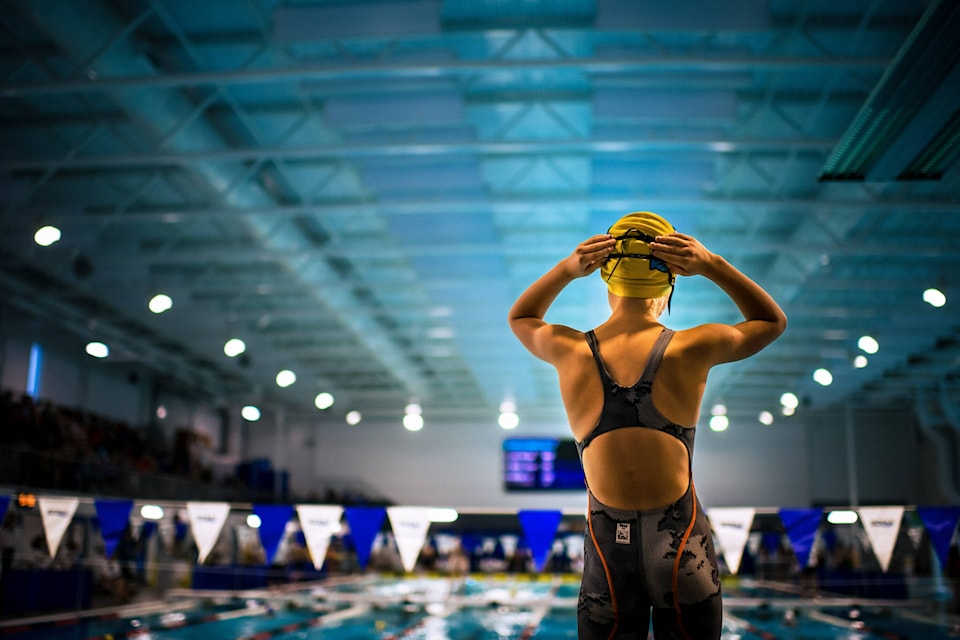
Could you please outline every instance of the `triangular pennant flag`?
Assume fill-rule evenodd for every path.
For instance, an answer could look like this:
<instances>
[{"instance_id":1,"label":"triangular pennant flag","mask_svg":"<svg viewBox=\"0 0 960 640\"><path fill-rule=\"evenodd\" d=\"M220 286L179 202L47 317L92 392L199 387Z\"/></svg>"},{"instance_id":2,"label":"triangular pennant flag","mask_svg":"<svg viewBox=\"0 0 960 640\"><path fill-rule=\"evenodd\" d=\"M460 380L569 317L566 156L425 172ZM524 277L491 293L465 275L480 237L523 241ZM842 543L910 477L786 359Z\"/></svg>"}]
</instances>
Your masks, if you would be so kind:
<instances>
[{"instance_id":1,"label":"triangular pennant flag","mask_svg":"<svg viewBox=\"0 0 960 640\"><path fill-rule=\"evenodd\" d=\"M214 546L225 521L229 513L230 507L229 503L205 502L187 502L186 507L193 534L198 550L198 564L202 564Z\"/></svg>"},{"instance_id":2,"label":"triangular pennant flag","mask_svg":"<svg viewBox=\"0 0 960 640\"><path fill-rule=\"evenodd\" d=\"M864 529L883 572L887 572L899 531L904 510L902 506L860 508L859 513Z\"/></svg>"},{"instance_id":3,"label":"triangular pennant flag","mask_svg":"<svg viewBox=\"0 0 960 640\"><path fill-rule=\"evenodd\" d=\"M343 508L335 505L297 505L296 509L300 523L314 566L318 571L322 569L332 535L341 529L340 521L343 513Z\"/></svg>"},{"instance_id":4,"label":"triangular pennant flag","mask_svg":"<svg viewBox=\"0 0 960 640\"><path fill-rule=\"evenodd\" d=\"M0 496L0 523L2 523L11 500L10 496Z\"/></svg>"},{"instance_id":5,"label":"triangular pennant flag","mask_svg":"<svg viewBox=\"0 0 960 640\"><path fill-rule=\"evenodd\" d=\"M562 512L554 510L522 510L517 513L529 550L530 549L537 571L542 570L548 555L553 545L553 541L562 517Z\"/></svg>"},{"instance_id":6,"label":"triangular pennant flag","mask_svg":"<svg viewBox=\"0 0 960 640\"><path fill-rule=\"evenodd\" d=\"M382 527L386 514L386 509L382 507L347 507L344 512L349 525L360 569L365 569L368 563L374 540Z\"/></svg>"},{"instance_id":7,"label":"triangular pennant flag","mask_svg":"<svg viewBox=\"0 0 960 640\"><path fill-rule=\"evenodd\" d=\"M505 534L500 536L499 540L504 553L505 557L509 558L515 555L519 540L519 537L515 535Z\"/></svg>"},{"instance_id":8,"label":"triangular pennant flag","mask_svg":"<svg viewBox=\"0 0 960 640\"><path fill-rule=\"evenodd\" d=\"M153 534L158 531L159 527L157 522L152 520L143 521L140 531L139 535L141 540L145 541L150 539Z\"/></svg>"},{"instance_id":9,"label":"triangular pennant flag","mask_svg":"<svg viewBox=\"0 0 960 640\"><path fill-rule=\"evenodd\" d=\"M259 517L261 522L258 532L260 540L265 552L267 565L272 562L286 531L286 525L293 515L293 505L277 505L253 504L253 513Z\"/></svg>"},{"instance_id":10,"label":"triangular pennant flag","mask_svg":"<svg viewBox=\"0 0 960 640\"><path fill-rule=\"evenodd\" d=\"M438 555L444 557L449 555L460 548L460 539L455 536L448 534L438 534L434 536L434 540Z\"/></svg>"},{"instance_id":11,"label":"triangular pennant flag","mask_svg":"<svg viewBox=\"0 0 960 640\"><path fill-rule=\"evenodd\" d=\"M106 558L112 557L115 550L127 529L133 504L133 500L115 500L95 499L94 503L105 548Z\"/></svg>"},{"instance_id":12,"label":"triangular pennant flag","mask_svg":"<svg viewBox=\"0 0 960 640\"><path fill-rule=\"evenodd\" d=\"M422 549L430 523L430 509L423 507L387 507L387 513L404 568L408 572L412 572Z\"/></svg>"},{"instance_id":13,"label":"triangular pennant flag","mask_svg":"<svg viewBox=\"0 0 960 640\"><path fill-rule=\"evenodd\" d=\"M79 499L75 497L38 497L37 502L40 508L42 522L48 546L48 551L51 558L55 557L61 541L75 513L79 503Z\"/></svg>"},{"instance_id":14,"label":"triangular pennant flag","mask_svg":"<svg viewBox=\"0 0 960 640\"><path fill-rule=\"evenodd\" d=\"M142 516L138 514L136 509L132 509L131 513L128 517L128 528L133 539L139 541L145 520Z\"/></svg>"},{"instance_id":15,"label":"triangular pennant flag","mask_svg":"<svg viewBox=\"0 0 960 640\"><path fill-rule=\"evenodd\" d=\"M713 508L707 509L708 519L718 539L721 550L728 566L732 574L738 574L744 549L748 540L755 513L755 508L744 507L746 508Z\"/></svg>"},{"instance_id":16,"label":"triangular pennant flag","mask_svg":"<svg viewBox=\"0 0 960 640\"><path fill-rule=\"evenodd\" d=\"M801 568L805 569L809 563L812 550L818 528L822 519L822 509L812 508L814 509L781 509L779 513L796 556Z\"/></svg>"},{"instance_id":17,"label":"triangular pennant flag","mask_svg":"<svg viewBox=\"0 0 960 640\"><path fill-rule=\"evenodd\" d=\"M960 516L960 507L917 507L917 512L925 526L942 568L946 567L950 544Z\"/></svg>"}]
</instances>

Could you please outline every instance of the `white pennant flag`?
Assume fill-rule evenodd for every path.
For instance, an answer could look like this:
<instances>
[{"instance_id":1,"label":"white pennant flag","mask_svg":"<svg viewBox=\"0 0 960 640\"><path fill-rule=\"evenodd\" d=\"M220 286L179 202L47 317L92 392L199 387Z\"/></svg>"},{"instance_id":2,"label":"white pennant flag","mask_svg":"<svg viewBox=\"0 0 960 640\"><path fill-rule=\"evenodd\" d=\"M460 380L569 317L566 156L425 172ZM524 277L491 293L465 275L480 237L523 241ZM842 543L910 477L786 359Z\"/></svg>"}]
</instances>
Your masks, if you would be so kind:
<instances>
[{"instance_id":1,"label":"white pennant flag","mask_svg":"<svg viewBox=\"0 0 960 640\"><path fill-rule=\"evenodd\" d=\"M433 537L437 548L437 554L440 556L446 556L457 550L460 546L460 540L458 537L448 534L438 534Z\"/></svg>"},{"instance_id":2,"label":"white pennant flag","mask_svg":"<svg viewBox=\"0 0 960 640\"><path fill-rule=\"evenodd\" d=\"M515 555L519 540L519 536L508 534L504 534L499 538L505 557L509 558Z\"/></svg>"},{"instance_id":3,"label":"white pennant flag","mask_svg":"<svg viewBox=\"0 0 960 640\"><path fill-rule=\"evenodd\" d=\"M424 507L387 507L387 513L404 568L408 572L412 572L422 549L430 523L429 517L431 509Z\"/></svg>"},{"instance_id":4,"label":"white pennant flag","mask_svg":"<svg viewBox=\"0 0 960 640\"><path fill-rule=\"evenodd\" d=\"M301 527L315 568L319 571L323 566L331 537L342 528L340 523L343 512L342 506L328 505L297 505L296 507Z\"/></svg>"},{"instance_id":5,"label":"white pennant flag","mask_svg":"<svg viewBox=\"0 0 960 640\"><path fill-rule=\"evenodd\" d=\"M225 521L229 513L230 507L228 503L208 502L187 502L186 507L193 534L198 550L198 564L202 564L215 544Z\"/></svg>"},{"instance_id":6,"label":"white pennant flag","mask_svg":"<svg viewBox=\"0 0 960 640\"><path fill-rule=\"evenodd\" d=\"M75 497L38 497L37 501L41 512L42 523L47 541L49 557L54 558L64 535L73 518L79 503L79 499Z\"/></svg>"},{"instance_id":7,"label":"white pennant flag","mask_svg":"<svg viewBox=\"0 0 960 640\"><path fill-rule=\"evenodd\" d=\"M859 513L864 528L883 571L887 571L899 532L904 510L902 506L860 508Z\"/></svg>"},{"instance_id":8,"label":"white pennant flag","mask_svg":"<svg viewBox=\"0 0 960 640\"><path fill-rule=\"evenodd\" d=\"M739 570L744 549L748 540L755 513L755 508L715 508L707 509L708 518L717 537L724 557L731 572L736 575Z\"/></svg>"}]
</instances>

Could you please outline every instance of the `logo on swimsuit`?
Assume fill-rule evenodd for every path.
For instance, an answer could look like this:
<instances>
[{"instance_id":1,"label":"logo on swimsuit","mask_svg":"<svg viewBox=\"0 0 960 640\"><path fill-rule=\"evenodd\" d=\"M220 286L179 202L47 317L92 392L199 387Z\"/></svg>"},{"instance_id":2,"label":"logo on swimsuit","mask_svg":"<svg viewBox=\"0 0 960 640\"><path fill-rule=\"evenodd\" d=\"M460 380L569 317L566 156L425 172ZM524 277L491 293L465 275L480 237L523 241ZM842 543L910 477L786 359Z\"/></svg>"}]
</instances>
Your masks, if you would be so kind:
<instances>
[{"instance_id":1,"label":"logo on swimsuit","mask_svg":"<svg viewBox=\"0 0 960 640\"><path fill-rule=\"evenodd\" d=\"M630 544L630 527L629 523L618 523L616 533L616 544Z\"/></svg>"}]
</instances>

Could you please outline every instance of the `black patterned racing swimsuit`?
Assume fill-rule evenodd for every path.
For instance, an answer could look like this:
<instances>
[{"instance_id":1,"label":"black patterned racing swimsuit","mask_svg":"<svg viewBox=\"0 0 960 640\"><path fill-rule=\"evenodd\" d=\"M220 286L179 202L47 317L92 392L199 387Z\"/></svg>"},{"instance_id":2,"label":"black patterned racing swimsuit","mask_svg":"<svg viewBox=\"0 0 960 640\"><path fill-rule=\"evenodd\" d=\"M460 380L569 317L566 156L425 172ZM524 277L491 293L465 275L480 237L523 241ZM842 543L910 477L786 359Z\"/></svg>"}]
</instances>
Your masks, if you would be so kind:
<instances>
[{"instance_id":1,"label":"black patterned racing swimsuit","mask_svg":"<svg viewBox=\"0 0 960 640\"><path fill-rule=\"evenodd\" d=\"M580 639L616 638L646 640L652 615L654 638L659 639L707 640L721 637L722 611L719 572L710 528L693 486L691 465L691 478L686 493L674 503L654 510L628 511L611 508L599 502L589 489L589 516L584 548L585 562L578 607L578 631ZM587 332L586 338L595 358L604 391L604 404L597 425L577 446L582 460L583 450L599 435L621 428L650 428L668 433L684 443L691 464L695 430L669 422L654 405L651 394L655 375L674 331L664 329L655 343L640 379L630 387L619 386L606 370L594 331Z\"/></svg>"}]
</instances>

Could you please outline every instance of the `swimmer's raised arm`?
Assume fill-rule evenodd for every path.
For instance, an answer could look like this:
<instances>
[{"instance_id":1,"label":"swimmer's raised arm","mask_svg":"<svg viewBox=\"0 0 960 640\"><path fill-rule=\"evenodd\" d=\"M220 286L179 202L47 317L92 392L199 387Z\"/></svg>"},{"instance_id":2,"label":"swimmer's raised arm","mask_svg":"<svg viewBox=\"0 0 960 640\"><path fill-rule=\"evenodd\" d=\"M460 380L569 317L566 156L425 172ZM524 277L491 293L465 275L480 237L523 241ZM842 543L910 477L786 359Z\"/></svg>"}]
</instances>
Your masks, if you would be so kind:
<instances>
[{"instance_id":1,"label":"swimmer's raised arm","mask_svg":"<svg viewBox=\"0 0 960 640\"><path fill-rule=\"evenodd\" d=\"M711 280L725 292L737 306L744 318L743 322L733 325L711 324L698 327L710 352L710 359L717 363L738 360L754 354L771 343L784 332L787 322L786 316L780 307L765 290L719 255L708 251L697 239L684 234L674 233L657 237L650 245L654 255L666 262L673 273L686 276L701 275Z\"/></svg>"},{"instance_id":2,"label":"swimmer's raised arm","mask_svg":"<svg viewBox=\"0 0 960 640\"><path fill-rule=\"evenodd\" d=\"M563 338L574 333L570 329L557 325L550 325L543 320L547 311L559 293L572 281L591 274L600 268L613 250L616 242L609 234L599 234L582 241L569 256L557 264L526 289L518 298L509 312L508 321L513 332L524 346L535 356L549 362L554 362Z\"/></svg>"}]
</instances>

